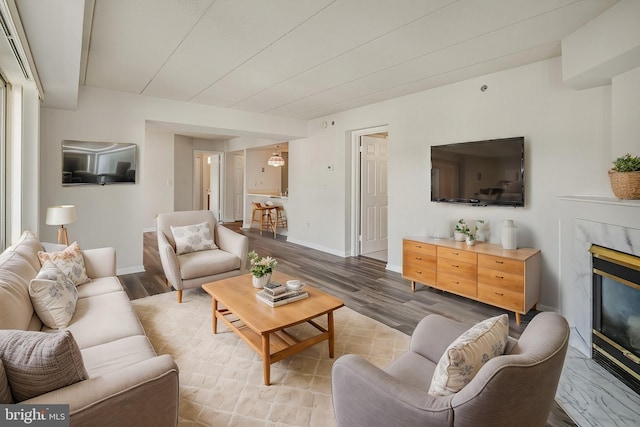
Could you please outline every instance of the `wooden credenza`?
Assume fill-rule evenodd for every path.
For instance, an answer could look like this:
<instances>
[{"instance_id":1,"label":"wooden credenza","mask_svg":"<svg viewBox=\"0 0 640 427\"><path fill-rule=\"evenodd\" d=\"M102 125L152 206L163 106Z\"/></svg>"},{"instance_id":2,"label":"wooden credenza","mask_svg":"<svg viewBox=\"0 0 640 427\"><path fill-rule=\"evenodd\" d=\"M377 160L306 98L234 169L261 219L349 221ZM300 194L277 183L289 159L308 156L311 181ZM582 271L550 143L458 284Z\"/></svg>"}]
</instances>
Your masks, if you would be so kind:
<instances>
[{"instance_id":1,"label":"wooden credenza","mask_svg":"<svg viewBox=\"0 0 640 427\"><path fill-rule=\"evenodd\" d=\"M489 243L479 242L474 246L452 240L413 237L403 239L403 277L411 281L412 291L415 291L415 282L515 312L516 323L520 324L520 315L525 314L538 303L540 295L540 281L541 255L538 249L523 248L515 250L505 250L499 245Z\"/></svg>"}]
</instances>

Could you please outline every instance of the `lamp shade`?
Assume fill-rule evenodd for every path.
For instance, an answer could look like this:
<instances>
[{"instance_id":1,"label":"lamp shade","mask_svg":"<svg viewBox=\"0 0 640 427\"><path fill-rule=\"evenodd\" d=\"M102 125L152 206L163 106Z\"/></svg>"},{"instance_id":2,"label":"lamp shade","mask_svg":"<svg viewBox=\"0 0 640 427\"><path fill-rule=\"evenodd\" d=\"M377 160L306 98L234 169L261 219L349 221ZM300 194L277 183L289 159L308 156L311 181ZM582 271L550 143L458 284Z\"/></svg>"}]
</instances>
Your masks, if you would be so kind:
<instances>
[{"instance_id":1,"label":"lamp shade","mask_svg":"<svg viewBox=\"0 0 640 427\"><path fill-rule=\"evenodd\" d=\"M77 219L77 213L75 205L58 205L58 206L47 207L46 224L51 225L64 225L74 223Z\"/></svg>"}]
</instances>

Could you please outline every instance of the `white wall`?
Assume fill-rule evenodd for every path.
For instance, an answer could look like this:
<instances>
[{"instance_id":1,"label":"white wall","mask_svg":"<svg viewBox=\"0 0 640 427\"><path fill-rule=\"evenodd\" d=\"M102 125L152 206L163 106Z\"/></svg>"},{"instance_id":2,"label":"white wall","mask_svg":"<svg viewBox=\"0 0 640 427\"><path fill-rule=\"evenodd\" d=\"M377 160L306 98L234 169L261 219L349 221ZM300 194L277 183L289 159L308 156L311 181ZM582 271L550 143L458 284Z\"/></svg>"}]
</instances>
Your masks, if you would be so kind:
<instances>
[{"instance_id":1,"label":"white wall","mask_svg":"<svg viewBox=\"0 0 640 427\"><path fill-rule=\"evenodd\" d=\"M145 155L142 162L138 162L143 173L139 175L141 185L148 183L143 194L143 202L141 207L143 212L142 219L142 226L145 231L154 231L156 227L155 217L160 213L173 211L174 201L174 158L168 154L173 152L174 134L147 129L145 137Z\"/></svg>"},{"instance_id":2,"label":"white wall","mask_svg":"<svg viewBox=\"0 0 640 427\"><path fill-rule=\"evenodd\" d=\"M630 152L633 156L640 156L640 119L639 115L640 107L640 66L617 76L612 79L612 112L613 120L612 139L613 159Z\"/></svg>"},{"instance_id":3,"label":"white wall","mask_svg":"<svg viewBox=\"0 0 640 427\"><path fill-rule=\"evenodd\" d=\"M85 248L112 246L116 248L119 274L142 270L142 248L143 230L151 225L150 218L157 210L166 208L172 196L166 196L152 209L143 205L150 195L165 191L172 192L172 188L167 188L167 177L161 181L149 179L144 167L157 167L149 164L146 159L146 122L163 123L178 123L183 125L213 129L222 134L277 135L277 139L288 139L306 136L306 122L297 120L165 100L90 87L80 87L78 107L75 111L45 108L40 109L40 161L39 200L41 208L39 214L40 236L45 241L56 241L56 227L44 225L46 206L63 203L77 205L79 221L69 226L69 237ZM141 179L134 185L118 185L61 187L61 141L65 139L99 141L133 142L137 144ZM173 146L166 152L168 141L164 140L161 147L155 147L150 157L170 159L173 155ZM166 177L166 173L158 172L158 176ZM154 140L162 137L152 136ZM232 130L236 133L225 133Z\"/></svg>"},{"instance_id":4,"label":"white wall","mask_svg":"<svg viewBox=\"0 0 640 427\"><path fill-rule=\"evenodd\" d=\"M389 268L400 272L402 238L406 236L450 233L457 218L484 219L489 223L490 242L499 243L501 220L514 219L518 229L519 245L541 249L543 257L541 306L559 308L560 279L558 223L558 196L568 194L610 194L606 173L610 163L610 87L578 91L562 85L561 60L556 58L545 61L310 121L309 138L289 143L290 161L289 240L338 254L349 254L351 166L350 131L385 124L389 126L388 184L389 188ZM440 144L525 135L526 153L526 208L463 206L430 202L430 146ZM479 91L482 84L489 86L486 92ZM323 121L336 125L322 128ZM326 165L334 165L334 171L328 171Z\"/></svg>"}]
</instances>

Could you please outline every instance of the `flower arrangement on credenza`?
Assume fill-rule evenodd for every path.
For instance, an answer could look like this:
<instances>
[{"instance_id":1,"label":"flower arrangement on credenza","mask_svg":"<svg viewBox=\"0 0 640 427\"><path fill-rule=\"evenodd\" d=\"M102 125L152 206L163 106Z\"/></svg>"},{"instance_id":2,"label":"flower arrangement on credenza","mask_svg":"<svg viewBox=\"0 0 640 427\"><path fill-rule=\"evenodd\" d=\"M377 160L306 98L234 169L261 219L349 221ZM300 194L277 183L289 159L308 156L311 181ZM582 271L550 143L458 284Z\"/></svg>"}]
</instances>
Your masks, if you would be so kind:
<instances>
[{"instance_id":1,"label":"flower arrangement on credenza","mask_svg":"<svg viewBox=\"0 0 640 427\"><path fill-rule=\"evenodd\" d=\"M465 235L465 240L467 245L471 246L475 245L478 238L478 232L483 225L485 220L477 220L475 226L474 224L473 230L469 228L466 224L461 228L461 232Z\"/></svg>"},{"instance_id":2,"label":"flower arrangement on credenza","mask_svg":"<svg viewBox=\"0 0 640 427\"><path fill-rule=\"evenodd\" d=\"M264 257L260 256L253 250L247 254L250 262L250 266L249 270L252 275L252 285L257 288L262 288L271 281L271 275L277 264L276 260L270 256Z\"/></svg>"}]
</instances>

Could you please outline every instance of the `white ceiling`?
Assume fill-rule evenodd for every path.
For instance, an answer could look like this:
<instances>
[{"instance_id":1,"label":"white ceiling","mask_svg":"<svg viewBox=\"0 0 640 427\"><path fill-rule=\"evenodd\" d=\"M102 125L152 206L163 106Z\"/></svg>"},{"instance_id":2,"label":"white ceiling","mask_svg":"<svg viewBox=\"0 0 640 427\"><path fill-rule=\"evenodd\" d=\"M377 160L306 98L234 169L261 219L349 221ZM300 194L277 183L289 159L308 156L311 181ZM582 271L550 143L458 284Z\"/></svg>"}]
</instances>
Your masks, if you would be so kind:
<instances>
[{"instance_id":1,"label":"white ceiling","mask_svg":"<svg viewBox=\"0 0 640 427\"><path fill-rule=\"evenodd\" d=\"M310 119L560 55L560 40L615 4L616 0L48 0L11 0L16 1L44 90L44 106L62 108L76 105L79 84L189 102L303 119Z\"/></svg>"}]
</instances>

